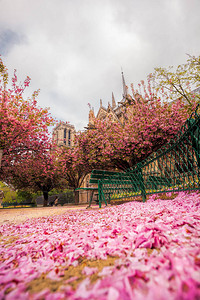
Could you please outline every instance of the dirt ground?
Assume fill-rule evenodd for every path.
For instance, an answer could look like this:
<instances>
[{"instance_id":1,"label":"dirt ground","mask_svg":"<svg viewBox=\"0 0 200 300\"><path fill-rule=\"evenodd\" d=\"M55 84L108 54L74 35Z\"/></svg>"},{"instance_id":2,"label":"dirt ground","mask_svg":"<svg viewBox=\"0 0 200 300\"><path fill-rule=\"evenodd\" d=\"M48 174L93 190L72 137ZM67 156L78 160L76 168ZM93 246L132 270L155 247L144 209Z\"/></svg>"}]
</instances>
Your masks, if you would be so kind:
<instances>
[{"instance_id":1,"label":"dirt ground","mask_svg":"<svg viewBox=\"0 0 200 300\"><path fill-rule=\"evenodd\" d=\"M81 210L85 210L87 206L87 203L86 205L76 206L70 206L46 207L26 208L18 208L0 209L0 225L7 223L18 223L23 222L28 219L31 218L37 218L45 216L57 215L62 214L70 210L73 210L77 209Z\"/></svg>"}]
</instances>

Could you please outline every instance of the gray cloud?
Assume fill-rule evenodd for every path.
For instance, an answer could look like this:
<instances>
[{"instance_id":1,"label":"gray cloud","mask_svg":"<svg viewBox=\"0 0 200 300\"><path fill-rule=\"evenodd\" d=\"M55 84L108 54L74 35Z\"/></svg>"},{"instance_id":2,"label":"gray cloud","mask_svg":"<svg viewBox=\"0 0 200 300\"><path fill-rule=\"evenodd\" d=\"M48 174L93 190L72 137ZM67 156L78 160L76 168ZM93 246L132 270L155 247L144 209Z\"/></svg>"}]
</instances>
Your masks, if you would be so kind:
<instances>
[{"instance_id":1,"label":"gray cloud","mask_svg":"<svg viewBox=\"0 0 200 300\"><path fill-rule=\"evenodd\" d=\"M0 44L1 54L11 74L16 67L20 80L29 75L32 79L30 90L42 89L38 99L39 105L43 107L51 107L51 113L56 117L74 124L77 129L83 129L88 123L88 101L97 111L100 97L105 105L111 100L111 95L113 90L117 101L121 100L122 91L121 74L121 67L123 68L127 84L133 83L137 84L140 80L145 79L147 74L153 71L154 67L160 66L177 65L186 62L187 58L186 53L199 56L200 42L200 21L199 16L200 0L143 0L139 1L133 0L58 0L29 1L23 0L1 0L0 8L3 13L0 20L0 36L5 35L5 32L11 32L10 37L4 38L5 42ZM25 41L20 37L26 37Z\"/></svg>"},{"instance_id":2,"label":"gray cloud","mask_svg":"<svg viewBox=\"0 0 200 300\"><path fill-rule=\"evenodd\" d=\"M2 30L0 34L0 54L3 55L8 55L9 51L16 45L25 42L25 37L22 35L18 34L18 33L13 31L9 29L5 29L7 30Z\"/></svg>"}]
</instances>

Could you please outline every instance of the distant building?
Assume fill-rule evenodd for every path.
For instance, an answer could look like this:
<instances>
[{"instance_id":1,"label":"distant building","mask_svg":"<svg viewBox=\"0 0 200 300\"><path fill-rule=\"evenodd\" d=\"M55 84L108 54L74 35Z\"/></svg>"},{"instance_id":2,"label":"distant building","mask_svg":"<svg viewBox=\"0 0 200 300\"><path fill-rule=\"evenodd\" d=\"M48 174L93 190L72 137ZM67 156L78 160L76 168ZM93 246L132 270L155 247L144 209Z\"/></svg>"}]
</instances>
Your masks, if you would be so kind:
<instances>
[{"instance_id":1,"label":"distant building","mask_svg":"<svg viewBox=\"0 0 200 300\"><path fill-rule=\"evenodd\" d=\"M100 101L100 107L95 117L94 109L92 108L90 109L89 114L89 121L87 129L88 128L92 128L95 120L106 120L108 118L114 122L118 122L123 125L129 117L129 114L131 114L135 101L141 99L142 97L141 95L137 93L132 97L132 96L128 94L128 87L126 86L124 76L122 71L122 81L123 89L122 100L117 103L119 104L116 103L115 98L113 92L112 94L111 105L108 101L108 105L107 107L103 106L101 98ZM195 93L195 100L198 102L200 99L200 87L197 88L190 93ZM187 100L183 98L183 103L187 104ZM171 103L176 102L179 98L177 99L170 102ZM129 110L126 109L129 107Z\"/></svg>"},{"instance_id":2,"label":"distant building","mask_svg":"<svg viewBox=\"0 0 200 300\"><path fill-rule=\"evenodd\" d=\"M108 118L112 120L114 121L112 122L118 122L123 125L127 116L127 107L131 107L134 103L134 99L128 94L128 87L126 86L124 76L122 71L122 80L123 90L122 99L118 102L118 106L116 103L115 98L113 92L112 94L111 105L108 101L108 105L107 108L102 105L102 100L100 100L100 106L96 116L95 117L94 110L90 108L89 115L89 119L88 128L90 128L93 126L94 122L95 119L104 120Z\"/></svg>"},{"instance_id":3,"label":"distant building","mask_svg":"<svg viewBox=\"0 0 200 300\"><path fill-rule=\"evenodd\" d=\"M64 122L60 122L53 130L52 139L53 137L53 142L55 142L58 146L62 146L73 147L74 145L75 128L74 126Z\"/></svg>"}]
</instances>

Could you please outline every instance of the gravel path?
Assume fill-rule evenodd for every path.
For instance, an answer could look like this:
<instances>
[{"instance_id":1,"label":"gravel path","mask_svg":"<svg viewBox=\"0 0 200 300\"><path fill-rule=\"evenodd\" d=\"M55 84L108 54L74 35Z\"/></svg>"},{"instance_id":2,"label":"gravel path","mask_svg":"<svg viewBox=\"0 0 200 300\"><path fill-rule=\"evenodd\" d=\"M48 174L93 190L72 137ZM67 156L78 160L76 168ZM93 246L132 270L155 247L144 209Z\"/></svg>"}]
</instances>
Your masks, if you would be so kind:
<instances>
[{"instance_id":1,"label":"gravel path","mask_svg":"<svg viewBox=\"0 0 200 300\"><path fill-rule=\"evenodd\" d=\"M68 207L64 206L52 207L46 207L28 208L24 208L4 209L0 209L0 225L7 223L18 223L23 222L28 219L31 218L37 218L45 216L56 215L62 214L70 210L73 210L78 209L82 210L86 209L87 205L83 205L85 206L72 206Z\"/></svg>"}]
</instances>

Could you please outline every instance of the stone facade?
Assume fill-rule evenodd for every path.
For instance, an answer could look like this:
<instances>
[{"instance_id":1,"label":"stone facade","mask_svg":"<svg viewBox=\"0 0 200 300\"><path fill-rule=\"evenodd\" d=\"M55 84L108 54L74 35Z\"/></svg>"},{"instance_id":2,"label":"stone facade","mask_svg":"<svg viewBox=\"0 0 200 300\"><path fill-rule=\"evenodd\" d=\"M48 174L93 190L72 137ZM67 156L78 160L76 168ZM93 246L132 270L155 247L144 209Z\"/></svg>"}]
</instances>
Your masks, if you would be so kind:
<instances>
[{"instance_id":1,"label":"stone facade","mask_svg":"<svg viewBox=\"0 0 200 300\"><path fill-rule=\"evenodd\" d=\"M59 146L72 147L74 146L75 128L74 126L64 122L60 122L53 130L52 137L53 141ZM86 203L90 200L87 199L90 199L90 192L82 191L80 191L79 194L79 203ZM83 182L82 187L84 187L88 186L90 177L90 175L87 175Z\"/></svg>"},{"instance_id":2,"label":"stone facade","mask_svg":"<svg viewBox=\"0 0 200 300\"><path fill-rule=\"evenodd\" d=\"M91 191L81 190L79 192L79 203L89 203L89 202L91 195ZM88 174L84 179L84 180L81 187L84 188L88 187L90 186L89 182L91 174Z\"/></svg>"},{"instance_id":3,"label":"stone facade","mask_svg":"<svg viewBox=\"0 0 200 300\"><path fill-rule=\"evenodd\" d=\"M62 146L73 147L74 145L75 128L74 126L64 122L60 122L53 130L52 139L53 137L53 142L55 142L58 146Z\"/></svg>"},{"instance_id":4,"label":"stone facade","mask_svg":"<svg viewBox=\"0 0 200 300\"><path fill-rule=\"evenodd\" d=\"M89 119L88 128L92 127L94 124L95 119L104 120L106 121L107 118L111 119L114 122L118 122L123 125L126 119L127 115L127 107L131 107L132 106L134 102L132 97L128 94L128 89L125 83L123 72L122 73L122 79L123 91L122 98L117 105L113 92L112 94L111 105L108 101L108 105L107 108L102 105L102 100L100 100L100 107L95 117L94 110L90 108L89 115Z\"/></svg>"}]
</instances>

